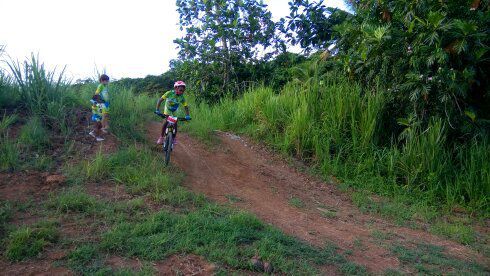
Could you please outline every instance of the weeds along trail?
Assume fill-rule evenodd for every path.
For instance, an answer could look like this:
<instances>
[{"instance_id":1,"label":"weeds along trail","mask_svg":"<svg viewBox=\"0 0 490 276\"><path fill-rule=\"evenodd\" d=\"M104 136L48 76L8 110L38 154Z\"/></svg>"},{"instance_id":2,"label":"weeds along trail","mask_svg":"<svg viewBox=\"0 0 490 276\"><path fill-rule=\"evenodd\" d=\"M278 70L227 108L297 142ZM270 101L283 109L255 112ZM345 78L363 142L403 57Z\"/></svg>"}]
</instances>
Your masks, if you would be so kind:
<instances>
[{"instance_id":1,"label":"weeds along trail","mask_svg":"<svg viewBox=\"0 0 490 276\"><path fill-rule=\"evenodd\" d=\"M333 186L300 172L274 154L237 136L225 133L217 133L220 145L210 151L205 145L181 132L179 136L179 143L173 153L172 162L182 169L186 174L183 185L203 194L220 203L230 204L253 213L266 222L275 225L286 233L297 237L313 245L322 246L327 242L332 242L344 250L350 251L349 260L365 266L371 272L378 273L391 269L400 269L403 264L395 248L407 248L416 247L423 243L442 248L445 253L462 260L469 261L476 260L481 263L488 263L488 259L455 242L445 240L423 231L397 226L378 217L361 213L352 203L348 196L340 192ZM149 135L153 138L158 136L159 124L153 122L149 127Z\"/></svg>"}]
</instances>

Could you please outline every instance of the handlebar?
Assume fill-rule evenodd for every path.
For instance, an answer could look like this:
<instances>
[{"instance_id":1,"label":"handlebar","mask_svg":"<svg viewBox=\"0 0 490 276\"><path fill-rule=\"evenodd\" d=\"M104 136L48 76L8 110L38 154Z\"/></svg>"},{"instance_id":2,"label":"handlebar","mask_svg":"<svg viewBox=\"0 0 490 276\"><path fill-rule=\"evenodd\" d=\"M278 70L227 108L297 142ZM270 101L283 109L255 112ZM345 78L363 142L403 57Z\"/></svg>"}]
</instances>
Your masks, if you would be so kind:
<instances>
[{"instance_id":1,"label":"handlebar","mask_svg":"<svg viewBox=\"0 0 490 276\"><path fill-rule=\"evenodd\" d=\"M170 115L166 115L162 113L153 112L160 117L167 119L166 118ZM187 119L184 117L177 117L178 121L189 121L193 118L190 119Z\"/></svg>"}]
</instances>

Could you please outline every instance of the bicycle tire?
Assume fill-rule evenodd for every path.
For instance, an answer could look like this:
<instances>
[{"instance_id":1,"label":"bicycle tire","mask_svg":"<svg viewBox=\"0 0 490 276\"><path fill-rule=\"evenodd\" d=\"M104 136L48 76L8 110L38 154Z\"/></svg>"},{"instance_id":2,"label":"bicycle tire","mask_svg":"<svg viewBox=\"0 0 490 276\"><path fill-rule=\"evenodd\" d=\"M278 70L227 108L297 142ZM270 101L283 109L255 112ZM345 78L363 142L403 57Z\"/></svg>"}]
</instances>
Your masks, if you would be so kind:
<instances>
[{"instance_id":1,"label":"bicycle tire","mask_svg":"<svg viewBox=\"0 0 490 276\"><path fill-rule=\"evenodd\" d=\"M168 133L166 139L166 149L167 147L165 154L165 166L169 166L168 165L170 161L170 157L172 149L173 137L172 133Z\"/></svg>"}]
</instances>

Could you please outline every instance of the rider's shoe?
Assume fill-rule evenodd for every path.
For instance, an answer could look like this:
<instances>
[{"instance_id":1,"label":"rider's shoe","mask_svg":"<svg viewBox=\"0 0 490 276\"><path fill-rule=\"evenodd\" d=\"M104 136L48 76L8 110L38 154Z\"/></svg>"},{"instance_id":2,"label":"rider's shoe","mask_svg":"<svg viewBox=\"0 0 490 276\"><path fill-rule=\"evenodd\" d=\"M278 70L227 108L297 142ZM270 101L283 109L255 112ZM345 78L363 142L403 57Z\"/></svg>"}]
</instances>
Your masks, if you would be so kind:
<instances>
[{"instance_id":1,"label":"rider's shoe","mask_svg":"<svg viewBox=\"0 0 490 276\"><path fill-rule=\"evenodd\" d=\"M156 143L158 144L156 145L160 145L163 144L164 140L164 137L162 136L160 137L159 137Z\"/></svg>"},{"instance_id":2,"label":"rider's shoe","mask_svg":"<svg viewBox=\"0 0 490 276\"><path fill-rule=\"evenodd\" d=\"M98 142L106 140L105 139L101 137L96 137L96 141Z\"/></svg>"},{"instance_id":3,"label":"rider's shoe","mask_svg":"<svg viewBox=\"0 0 490 276\"><path fill-rule=\"evenodd\" d=\"M95 138L96 138L96 135L94 131L92 130L93 131L89 132L89 135Z\"/></svg>"},{"instance_id":4,"label":"rider's shoe","mask_svg":"<svg viewBox=\"0 0 490 276\"><path fill-rule=\"evenodd\" d=\"M177 140L175 136L173 139L173 145L176 145L177 144Z\"/></svg>"}]
</instances>

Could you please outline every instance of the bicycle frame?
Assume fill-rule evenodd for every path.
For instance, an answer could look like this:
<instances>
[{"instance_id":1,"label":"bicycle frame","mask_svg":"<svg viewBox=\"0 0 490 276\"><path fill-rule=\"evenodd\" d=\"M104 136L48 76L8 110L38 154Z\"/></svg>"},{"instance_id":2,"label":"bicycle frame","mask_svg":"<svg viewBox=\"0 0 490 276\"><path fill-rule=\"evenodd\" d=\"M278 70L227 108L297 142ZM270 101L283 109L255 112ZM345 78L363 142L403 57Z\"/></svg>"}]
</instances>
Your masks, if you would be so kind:
<instances>
[{"instance_id":1,"label":"bicycle frame","mask_svg":"<svg viewBox=\"0 0 490 276\"><path fill-rule=\"evenodd\" d=\"M173 140L174 136L176 133L176 127L179 120L185 121L188 119L168 115L160 114L156 114L161 117L166 119L167 123L167 125L165 131L165 140L162 146L162 148L165 154L165 165L167 166L170 160L170 154L173 149Z\"/></svg>"}]
</instances>

